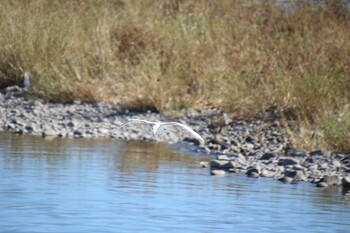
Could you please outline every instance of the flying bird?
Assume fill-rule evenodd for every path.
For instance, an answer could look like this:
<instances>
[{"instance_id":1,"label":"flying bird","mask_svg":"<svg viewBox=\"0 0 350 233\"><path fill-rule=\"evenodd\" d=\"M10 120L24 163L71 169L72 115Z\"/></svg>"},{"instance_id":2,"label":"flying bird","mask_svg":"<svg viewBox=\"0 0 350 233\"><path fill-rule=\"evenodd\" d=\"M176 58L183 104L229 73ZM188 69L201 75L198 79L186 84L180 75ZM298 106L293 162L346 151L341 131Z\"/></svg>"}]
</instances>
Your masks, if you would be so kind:
<instances>
[{"instance_id":1,"label":"flying bird","mask_svg":"<svg viewBox=\"0 0 350 233\"><path fill-rule=\"evenodd\" d=\"M161 129L166 125L179 126L186 130L190 133L203 144L205 143L204 139L196 132L188 126L177 122L156 122L138 119L131 119L129 120L118 127L118 130L126 125L133 123L137 123L146 124L150 125L153 135L155 136L157 132Z\"/></svg>"}]
</instances>

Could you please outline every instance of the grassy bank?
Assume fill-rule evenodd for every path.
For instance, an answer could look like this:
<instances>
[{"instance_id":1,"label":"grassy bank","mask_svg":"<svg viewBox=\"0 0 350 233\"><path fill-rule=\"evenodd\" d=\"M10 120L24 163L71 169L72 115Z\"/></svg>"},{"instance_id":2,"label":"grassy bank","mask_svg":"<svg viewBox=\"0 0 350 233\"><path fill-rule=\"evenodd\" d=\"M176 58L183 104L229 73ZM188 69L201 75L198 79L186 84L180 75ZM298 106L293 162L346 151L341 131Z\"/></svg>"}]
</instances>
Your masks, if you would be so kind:
<instances>
[{"instance_id":1,"label":"grassy bank","mask_svg":"<svg viewBox=\"0 0 350 233\"><path fill-rule=\"evenodd\" d=\"M0 7L0 87L19 82L21 73L29 71L33 82L32 94L55 101L64 102L79 100L88 102L109 101L129 108L159 110L212 106L217 106L241 117L251 116L271 108L277 109L295 129L290 131L299 144L310 148L321 147L350 153L350 121L348 105L350 98L350 17L348 11L339 0L322 7L305 4L294 5L292 11L286 11L273 2L254 3L247 1L192 1L170 0L139 1L127 0L86 1L44 0L21 1L3 0Z\"/></svg>"}]
</instances>

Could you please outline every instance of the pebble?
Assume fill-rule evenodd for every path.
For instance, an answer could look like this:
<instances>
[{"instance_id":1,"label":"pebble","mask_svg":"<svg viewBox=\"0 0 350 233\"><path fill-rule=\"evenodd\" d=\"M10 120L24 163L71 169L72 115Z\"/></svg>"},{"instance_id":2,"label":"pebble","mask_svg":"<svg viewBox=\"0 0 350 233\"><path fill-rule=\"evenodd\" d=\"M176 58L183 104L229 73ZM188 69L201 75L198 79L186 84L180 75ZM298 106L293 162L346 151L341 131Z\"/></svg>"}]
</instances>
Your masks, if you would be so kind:
<instances>
[{"instance_id":1,"label":"pebble","mask_svg":"<svg viewBox=\"0 0 350 233\"><path fill-rule=\"evenodd\" d=\"M343 176L342 183L343 188L350 188L350 176L345 176L344 178Z\"/></svg>"},{"instance_id":2,"label":"pebble","mask_svg":"<svg viewBox=\"0 0 350 233\"><path fill-rule=\"evenodd\" d=\"M324 188L328 187L328 184L325 182L320 182L316 184L316 187Z\"/></svg>"},{"instance_id":3,"label":"pebble","mask_svg":"<svg viewBox=\"0 0 350 233\"><path fill-rule=\"evenodd\" d=\"M270 159L275 157L275 154L271 153L266 153L262 155L259 160L270 160Z\"/></svg>"},{"instance_id":4,"label":"pebble","mask_svg":"<svg viewBox=\"0 0 350 233\"><path fill-rule=\"evenodd\" d=\"M341 183L341 178L340 180L339 176L335 175L328 175L324 176L321 180L321 182L324 182L328 184L329 185L340 185Z\"/></svg>"},{"instance_id":5,"label":"pebble","mask_svg":"<svg viewBox=\"0 0 350 233\"><path fill-rule=\"evenodd\" d=\"M279 165L287 166L288 165L294 165L298 164L298 161L295 159L282 157L282 158L279 159L278 164Z\"/></svg>"},{"instance_id":6,"label":"pebble","mask_svg":"<svg viewBox=\"0 0 350 233\"><path fill-rule=\"evenodd\" d=\"M225 176L226 172L223 170L218 170L214 169L216 170L210 170L210 174L214 176Z\"/></svg>"},{"instance_id":7,"label":"pebble","mask_svg":"<svg viewBox=\"0 0 350 233\"><path fill-rule=\"evenodd\" d=\"M246 173L247 176L249 177L258 178L259 176L259 170L257 168L253 167L254 168L249 168Z\"/></svg>"},{"instance_id":8,"label":"pebble","mask_svg":"<svg viewBox=\"0 0 350 233\"><path fill-rule=\"evenodd\" d=\"M284 176L284 177L279 178L278 181L283 182L281 183L289 184L293 182L293 178Z\"/></svg>"},{"instance_id":9,"label":"pebble","mask_svg":"<svg viewBox=\"0 0 350 233\"><path fill-rule=\"evenodd\" d=\"M217 160L212 160L210 163L210 168L213 169L228 169L233 168L232 163L231 165L230 161L224 160L215 159Z\"/></svg>"},{"instance_id":10,"label":"pebble","mask_svg":"<svg viewBox=\"0 0 350 233\"><path fill-rule=\"evenodd\" d=\"M201 161L200 164L202 168L207 168L209 163L205 161Z\"/></svg>"},{"instance_id":11,"label":"pebble","mask_svg":"<svg viewBox=\"0 0 350 233\"><path fill-rule=\"evenodd\" d=\"M42 132L42 137L53 136L59 135L58 134L58 132L50 128L46 129Z\"/></svg>"}]
</instances>

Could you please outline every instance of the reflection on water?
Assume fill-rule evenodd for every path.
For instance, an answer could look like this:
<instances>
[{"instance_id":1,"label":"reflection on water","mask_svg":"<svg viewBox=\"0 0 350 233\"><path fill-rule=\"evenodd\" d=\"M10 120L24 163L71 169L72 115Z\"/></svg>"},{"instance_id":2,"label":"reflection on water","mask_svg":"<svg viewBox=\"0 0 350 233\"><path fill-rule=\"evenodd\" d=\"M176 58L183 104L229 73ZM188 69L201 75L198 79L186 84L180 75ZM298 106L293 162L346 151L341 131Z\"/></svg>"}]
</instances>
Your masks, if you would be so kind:
<instances>
[{"instance_id":1,"label":"reflection on water","mask_svg":"<svg viewBox=\"0 0 350 233\"><path fill-rule=\"evenodd\" d=\"M235 174L224 177L209 176L209 171L198 166L199 161L210 159L200 155L178 153L187 149L171 147L160 143L129 142L105 139L97 140L80 140L59 139L45 140L39 137L21 136L0 132L0 232L162 232L166 231L181 232L226 232L230 231L255 232L347 232L350 227L350 197L341 195L337 188L317 189L308 184L288 185L281 184L269 179L255 179Z\"/></svg>"}]
</instances>

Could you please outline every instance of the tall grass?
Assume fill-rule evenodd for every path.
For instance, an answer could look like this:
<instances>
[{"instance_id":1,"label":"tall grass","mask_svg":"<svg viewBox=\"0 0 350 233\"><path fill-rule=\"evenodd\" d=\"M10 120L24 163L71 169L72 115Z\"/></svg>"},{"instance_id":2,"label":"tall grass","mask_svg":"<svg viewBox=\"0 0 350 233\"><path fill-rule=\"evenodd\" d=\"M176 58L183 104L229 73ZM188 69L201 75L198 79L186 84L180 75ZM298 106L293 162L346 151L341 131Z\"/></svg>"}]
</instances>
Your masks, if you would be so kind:
<instances>
[{"instance_id":1,"label":"tall grass","mask_svg":"<svg viewBox=\"0 0 350 233\"><path fill-rule=\"evenodd\" d=\"M31 0L23 1L3 0L0 7L0 87L19 82L21 73L27 71L31 73L33 84L32 94L52 101L67 102L78 100L87 102L106 101L115 103L125 107L142 110L149 109L160 110L210 106L217 106L240 116L251 116L272 107L283 113L287 120L304 127L321 129L326 132L331 132L333 121L324 119L338 115L349 101L350 75L350 14L343 1L336 0L322 6L304 2L294 4L289 12L273 1L240 1L222 0L218 1L152 0L139 1L129 0L88 0L84 1L56 0ZM350 145L343 151L350 151Z\"/></svg>"},{"instance_id":2,"label":"tall grass","mask_svg":"<svg viewBox=\"0 0 350 233\"><path fill-rule=\"evenodd\" d=\"M326 148L335 151L345 153L349 153L350 135L350 112L348 108L346 111L337 115L331 114L327 115L323 117L320 123L323 128L324 135L323 136L326 143Z\"/></svg>"}]
</instances>

